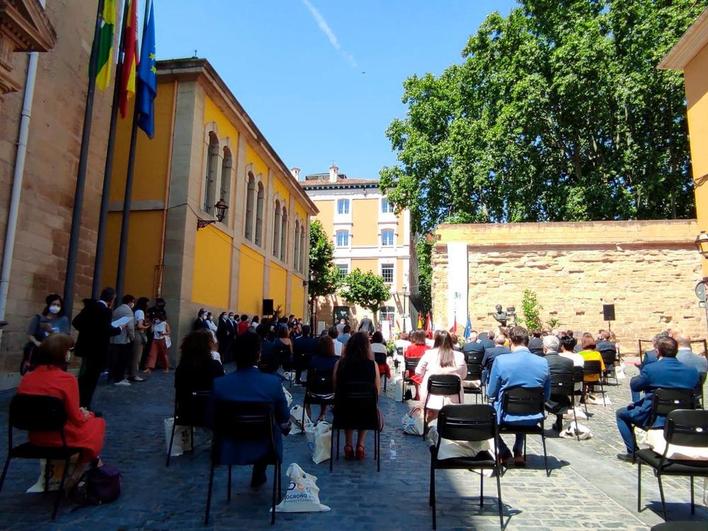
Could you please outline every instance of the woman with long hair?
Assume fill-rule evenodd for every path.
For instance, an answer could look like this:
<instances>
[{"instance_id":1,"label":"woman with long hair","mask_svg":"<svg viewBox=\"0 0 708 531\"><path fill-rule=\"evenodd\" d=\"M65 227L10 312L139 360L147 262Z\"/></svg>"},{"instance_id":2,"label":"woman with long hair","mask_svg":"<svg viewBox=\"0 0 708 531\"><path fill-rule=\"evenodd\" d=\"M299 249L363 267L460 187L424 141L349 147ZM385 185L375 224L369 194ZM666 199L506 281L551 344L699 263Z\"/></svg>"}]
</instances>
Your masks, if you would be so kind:
<instances>
[{"instance_id":1,"label":"woman with long hair","mask_svg":"<svg viewBox=\"0 0 708 531\"><path fill-rule=\"evenodd\" d=\"M192 392L199 391L208 391L212 389L214 379L224 375L223 365L212 357L212 352L217 347L212 333L208 330L203 329L191 332L183 340L180 347L181 354L180 361L175 373L175 389L178 402L187 403L191 397Z\"/></svg>"},{"instance_id":2,"label":"woman with long hair","mask_svg":"<svg viewBox=\"0 0 708 531\"><path fill-rule=\"evenodd\" d=\"M378 367L380 374L390 379L391 375L390 368L387 361L388 350L381 331L376 331L371 338L371 349Z\"/></svg>"},{"instance_id":3,"label":"woman with long hair","mask_svg":"<svg viewBox=\"0 0 708 531\"><path fill-rule=\"evenodd\" d=\"M380 376L378 368L373 358L368 333L364 332L358 332L353 334L347 343L344 356L335 364L334 373L335 400L337 400L337 394L348 384L370 384L375 392L377 397L380 390ZM353 440L353 429L345 430L345 444L344 451L346 459L351 459L356 455L357 460L363 460L365 456L365 442L367 430L358 430L356 448L356 454L354 453ZM353 410L344 402L335 402L335 415L356 416L366 413ZM377 410L371 413L378 415Z\"/></svg>"},{"instance_id":4,"label":"woman with long hair","mask_svg":"<svg viewBox=\"0 0 708 531\"><path fill-rule=\"evenodd\" d=\"M428 381L431 375L453 374L459 376L462 381L467 376L467 368L464 353L454 350L454 343L450 333L444 330L436 333L434 347L422 356L415 371L422 379L420 390L421 401L425 402L427 398L427 389ZM462 387L459 395L441 396L435 395L430 397L427 404L428 416L427 422L437 418L438 411L446 404L455 404L464 403L464 397Z\"/></svg>"},{"instance_id":5,"label":"woman with long hair","mask_svg":"<svg viewBox=\"0 0 708 531\"><path fill-rule=\"evenodd\" d=\"M334 369L340 358L336 356L334 346L335 340L332 340L327 334L317 339L317 347L309 363L309 371L307 377L307 382L312 382L313 371L320 373L327 373L331 375L333 382ZM320 414L317 421L324 420L326 413L327 405L323 403L320 407ZM312 419L309 402L305 410ZM329 392L334 393L334 387L330 390L318 390L318 392Z\"/></svg>"}]
</instances>

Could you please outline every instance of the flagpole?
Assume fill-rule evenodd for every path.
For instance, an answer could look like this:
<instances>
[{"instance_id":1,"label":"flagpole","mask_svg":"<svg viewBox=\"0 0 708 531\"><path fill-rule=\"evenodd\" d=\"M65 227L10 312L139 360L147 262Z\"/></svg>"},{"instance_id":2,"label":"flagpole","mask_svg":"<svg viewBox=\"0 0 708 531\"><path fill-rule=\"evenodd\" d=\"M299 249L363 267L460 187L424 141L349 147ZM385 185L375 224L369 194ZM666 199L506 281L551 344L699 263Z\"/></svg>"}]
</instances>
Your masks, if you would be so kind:
<instances>
[{"instance_id":1,"label":"flagpole","mask_svg":"<svg viewBox=\"0 0 708 531\"><path fill-rule=\"evenodd\" d=\"M84 197L92 119L92 115L96 80L96 63L99 43L98 38L101 28L104 0L98 0L98 4L95 28L89 63L89 75L81 143L73 208L71 230L68 249L67 264L64 287L64 305L65 313L71 318L73 309L74 287L80 236L81 220L81 215Z\"/></svg>"},{"instance_id":2,"label":"flagpole","mask_svg":"<svg viewBox=\"0 0 708 531\"><path fill-rule=\"evenodd\" d=\"M134 104L128 160L121 224L118 264L116 283L116 292L117 298L125 295L124 289L125 285L125 273L127 258L127 250L129 226L129 219L132 202L132 188L134 173L135 158L137 143L137 137L139 106L137 101L139 92L137 84L141 82L137 75L138 64L136 62L136 89L133 104ZM145 9L144 22L148 21L150 1L145 2ZM145 32L145 27L143 27L143 35Z\"/></svg>"},{"instance_id":3,"label":"flagpole","mask_svg":"<svg viewBox=\"0 0 708 531\"><path fill-rule=\"evenodd\" d=\"M120 89L122 82L122 70L123 58L121 52L123 37L129 14L128 0L124 0L122 22L120 32L118 36L118 59L116 63L116 69L110 121L102 191L94 266L92 290L92 297L97 298L101 289L104 255L106 224L108 215L110 196L110 186L112 175L117 119L119 108Z\"/></svg>"}]
</instances>

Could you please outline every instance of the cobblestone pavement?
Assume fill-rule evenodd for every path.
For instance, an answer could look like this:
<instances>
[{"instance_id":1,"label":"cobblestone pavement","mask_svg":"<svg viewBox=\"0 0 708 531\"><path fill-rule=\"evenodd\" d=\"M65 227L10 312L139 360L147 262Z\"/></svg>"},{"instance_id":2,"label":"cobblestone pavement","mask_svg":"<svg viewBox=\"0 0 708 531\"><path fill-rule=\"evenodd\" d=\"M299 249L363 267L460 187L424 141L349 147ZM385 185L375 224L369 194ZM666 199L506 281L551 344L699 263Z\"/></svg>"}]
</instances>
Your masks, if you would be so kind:
<instances>
[{"instance_id":1,"label":"cobblestone pavement","mask_svg":"<svg viewBox=\"0 0 708 531\"><path fill-rule=\"evenodd\" d=\"M39 475L36 462L13 461L0 500L0 529L72 529L204 529L202 522L208 476L208 445L203 439L193 454L174 458L169 468L164 465L165 448L162 419L172 414L172 375L154 374L147 382L129 387L99 386L95 407L103 412L109 426L103 458L123 472L123 494L117 502L104 506L77 508L64 503L55 524L49 523L51 497L23 492ZM547 444L552 474L548 479L544 473L540 438L528 438L529 466L525 469L509 469L501 479L506 527L510 529L644 529L661 522L657 481L648 469L643 475L643 512L636 512L636 467L614 458L623 448L614 423L614 410L629 400L628 381L608 388L612 406L590 405L591 419L582 422L590 427L594 436L591 440L559 439L549 430ZM427 502L430 457L423 439L402 434L400 419L412 404L383 397L380 404L387 423L382 436L382 471L377 474L373 458L362 463L339 461L330 475L327 462L313 465L304 435L286 437L284 470L293 461L318 478L321 501L332 508L330 513L278 514L275 528L290 529L296 526L309 530L352 529L430 529L431 517ZM439 529L499 529L494 478L486 479L484 509L479 508L479 474L467 471L442 471L437 474L438 522ZM217 470L210 528L219 528L269 529L270 488L256 492L249 490L250 469L241 466L234 469L234 496L229 504L226 499L225 469ZM670 478L664 482L670 520L690 520L688 478ZM695 520L708 520L708 510L702 504L705 486L697 480ZM8 405L12 392L0 393L0 425L6 426ZM296 403L302 399L302 388L293 388ZM367 453L373 457L371 436ZM0 450L0 459L5 459L5 447ZM627 374L637 373L632 366Z\"/></svg>"}]
</instances>

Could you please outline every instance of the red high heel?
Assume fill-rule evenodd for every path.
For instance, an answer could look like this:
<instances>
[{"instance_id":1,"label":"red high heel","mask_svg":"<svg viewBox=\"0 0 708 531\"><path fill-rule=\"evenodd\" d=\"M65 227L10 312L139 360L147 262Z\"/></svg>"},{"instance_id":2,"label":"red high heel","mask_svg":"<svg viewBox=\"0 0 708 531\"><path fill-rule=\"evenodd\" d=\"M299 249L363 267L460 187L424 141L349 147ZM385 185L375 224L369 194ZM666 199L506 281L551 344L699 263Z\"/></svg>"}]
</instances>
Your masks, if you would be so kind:
<instances>
[{"instance_id":1,"label":"red high heel","mask_svg":"<svg viewBox=\"0 0 708 531\"><path fill-rule=\"evenodd\" d=\"M364 446L358 445L357 444L356 452L356 456L357 460L361 460L365 459L366 455Z\"/></svg>"},{"instance_id":2,"label":"red high heel","mask_svg":"<svg viewBox=\"0 0 708 531\"><path fill-rule=\"evenodd\" d=\"M344 447L344 456L346 460L350 460L354 459L354 451L352 445L348 444L347 443Z\"/></svg>"}]
</instances>

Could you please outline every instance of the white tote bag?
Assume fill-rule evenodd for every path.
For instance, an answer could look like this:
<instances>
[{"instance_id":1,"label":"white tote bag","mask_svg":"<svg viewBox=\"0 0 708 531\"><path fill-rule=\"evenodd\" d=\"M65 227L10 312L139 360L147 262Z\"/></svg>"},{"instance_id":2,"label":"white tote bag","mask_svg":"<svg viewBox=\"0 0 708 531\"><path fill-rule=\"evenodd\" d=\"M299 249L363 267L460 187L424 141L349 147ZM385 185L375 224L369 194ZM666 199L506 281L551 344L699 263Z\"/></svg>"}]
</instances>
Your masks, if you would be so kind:
<instances>
[{"instance_id":1,"label":"white tote bag","mask_svg":"<svg viewBox=\"0 0 708 531\"><path fill-rule=\"evenodd\" d=\"M306 473L302 469L299 465L293 463L288 467L287 472L290 481L287 492L284 499L276 507L276 511L281 512L319 512L330 511L330 507L320 503L319 494L319 489L316 484L317 477Z\"/></svg>"},{"instance_id":2,"label":"white tote bag","mask_svg":"<svg viewBox=\"0 0 708 531\"><path fill-rule=\"evenodd\" d=\"M180 456L186 451L192 451L192 439L189 426L182 426L178 425L175 430L174 438L170 455L171 457ZM169 447L172 430L174 423L174 417L169 417L164 419L164 430L165 436L166 452L169 451Z\"/></svg>"},{"instance_id":3,"label":"white tote bag","mask_svg":"<svg viewBox=\"0 0 708 531\"><path fill-rule=\"evenodd\" d=\"M317 424L314 429L314 446L312 459L315 464L321 463L330 459L331 455L331 446L332 430L331 425L327 422L322 421Z\"/></svg>"}]
</instances>

